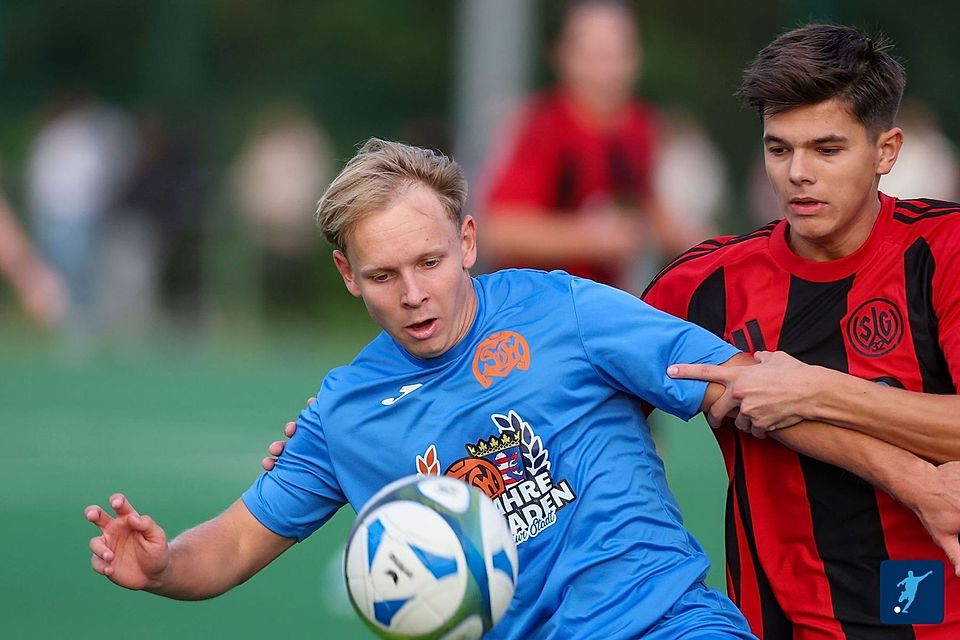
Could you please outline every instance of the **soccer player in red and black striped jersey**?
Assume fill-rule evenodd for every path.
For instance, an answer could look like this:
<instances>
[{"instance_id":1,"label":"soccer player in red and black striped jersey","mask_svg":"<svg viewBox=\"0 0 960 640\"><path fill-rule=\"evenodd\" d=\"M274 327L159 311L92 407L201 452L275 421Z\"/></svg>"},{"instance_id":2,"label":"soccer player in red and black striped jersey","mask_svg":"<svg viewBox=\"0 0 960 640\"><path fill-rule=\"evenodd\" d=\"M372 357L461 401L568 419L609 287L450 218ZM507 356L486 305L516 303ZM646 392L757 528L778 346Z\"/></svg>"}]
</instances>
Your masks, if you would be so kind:
<instances>
[{"instance_id":1,"label":"soccer player in red and black striped jersey","mask_svg":"<svg viewBox=\"0 0 960 640\"><path fill-rule=\"evenodd\" d=\"M952 203L921 199L899 200L879 193L880 178L894 166L904 135L894 124L905 82L904 70L887 45L847 26L811 25L782 35L763 50L745 72L738 96L761 113L766 168L784 218L743 236L714 238L693 248L669 265L643 294L648 303L706 327L755 357L763 364L721 374L712 367L681 365L669 373L727 383L727 393L709 413L731 479L727 504L727 574L729 591L759 637L767 639L960 639L960 586L957 537L958 471L960 456L960 239L960 207ZM945 563L945 618L941 625L883 625L880 620L879 564L886 559L942 559ZM735 424L721 420L736 412Z\"/></svg>"}]
</instances>

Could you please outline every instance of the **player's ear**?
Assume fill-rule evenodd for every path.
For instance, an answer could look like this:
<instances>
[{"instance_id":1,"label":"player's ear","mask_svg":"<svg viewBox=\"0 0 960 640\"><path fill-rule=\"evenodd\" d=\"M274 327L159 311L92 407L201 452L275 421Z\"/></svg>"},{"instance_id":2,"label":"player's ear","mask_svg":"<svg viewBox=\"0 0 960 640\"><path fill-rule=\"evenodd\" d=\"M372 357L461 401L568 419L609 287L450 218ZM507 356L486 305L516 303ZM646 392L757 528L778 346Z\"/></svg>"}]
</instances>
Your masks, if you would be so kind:
<instances>
[{"instance_id":1,"label":"player's ear","mask_svg":"<svg viewBox=\"0 0 960 640\"><path fill-rule=\"evenodd\" d=\"M466 271L470 269L475 265L477 258L477 241L476 224L472 216L467 215L461 224L460 233L461 244L463 259L463 267Z\"/></svg>"},{"instance_id":2,"label":"player's ear","mask_svg":"<svg viewBox=\"0 0 960 640\"><path fill-rule=\"evenodd\" d=\"M878 175L886 175L891 171L898 157L898 155L903 143L903 130L897 126L880 134L877 139L876 146L878 153L878 164L877 171Z\"/></svg>"},{"instance_id":3,"label":"player's ear","mask_svg":"<svg viewBox=\"0 0 960 640\"><path fill-rule=\"evenodd\" d=\"M346 287L350 293L356 297L361 297L361 293L346 255L341 250L334 250L333 256L334 263L344 282Z\"/></svg>"}]
</instances>

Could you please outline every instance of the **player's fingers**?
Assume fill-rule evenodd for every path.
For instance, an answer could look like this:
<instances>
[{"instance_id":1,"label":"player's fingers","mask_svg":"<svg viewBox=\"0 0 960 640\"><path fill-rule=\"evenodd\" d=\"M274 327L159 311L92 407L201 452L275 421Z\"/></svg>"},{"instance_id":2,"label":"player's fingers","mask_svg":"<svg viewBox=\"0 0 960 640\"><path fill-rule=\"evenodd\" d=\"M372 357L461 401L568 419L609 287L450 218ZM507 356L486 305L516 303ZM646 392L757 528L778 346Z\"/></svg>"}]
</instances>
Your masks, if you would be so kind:
<instances>
[{"instance_id":1,"label":"player's fingers","mask_svg":"<svg viewBox=\"0 0 960 640\"><path fill-rule=\"evenodd\" d=\"M788 428L797 424L802 421L800 417L790 417L782 420L770 426L768 430L771 431Z\"/></svg>"},{"instance_id":2,"label":"player's fingers","mask_svg":"<svg viewBox=\"0 0 960 640\"><path fill-rule=\"evenodd\" d=\"M725 384L733 379L733 367L725 367L714 365L692 364L674 364L667 368L667 374L672 378L704 380L711 382L716 382Z\"/></svg>"},{"instance_id":3,"label":"player's fingers","mask_svg":"<svg viewBox=\"0 0 960 640\"><path fill-rule=\"evenodd\" d=\"M128 500L123 494L117 493L110 497L110 504L114 511L118 517L133 515L139 515Z\"/></svg>"},{"instance_id":4,"label":"player's fingers","mask_svg":"<svg viewBox=\"0 0 960 640\"><path fill-rule=\"evenodd\" d=\"M271 471L275 466L276 462L274 458L270 457L266 457L261 460L261 464L262 468L266 471Z\"/></svg>"},{"instance_id":5,"label":"player's fingers","mask_svg":"<svg viewBox=\"0 0 960 640\"><path fill-rule=\"evenodd\" d=\"M738 403L734 397L729 393L724 393L709 407L708 414L708 421L717 427L728 417L736 417L738 414Z\"/></svg>"},{"instance_id":6,"label":"player's fingers","mask_svg":"<svg viewBox=\"0 0 960 640\"><path fill-rule=\"evenodd\" d=\"M742 412L738 413L735 419L735 426L740 430L745 432L749 432L753 427L750 417L741 411Z\"/></svg>"},{"instance_id":7,"label":"player's fingers","mask_svg":"<svg viewBox=\"0 0 960 640\"><path fill-rule=\"evenodd\" d=\"M140 515L132 515L127 519L132 529L141 533L148 532L156 524L150 516Z\"/></svg>"},{"instance_id":8,"label":"player's fingers","mask_svg":"<svg viewBox=\"0 0 960 640\"><path fill-rule=\"evenodd\" d=\"M311 406L316 402L317 398L316 396L312 396L307 399L307 407Z\"/></svg>"},{"instance_id":9,"label":"player's fingers","mask_svg":"<svg viewBox=\"0 0 960 640\"><path fill-rule=\"evenodd\" d=\"M166 535L164 530L149 516L136 516L131 524L133 528L141 534L146 542L158 545L166 545Z\"/></svg>"},{"instance_id":10,"label":"player's fingers","mask_svg":"<svg viewBox=\"0 0 960 640\"><path fill-rule=\"evenodd\" d=\"M754 427L750 427L750 432L753 436L759 439L763 439L768 437L768 432L762 429Z\"/></svg>"},{"instance_id":11,"label":"player's fingers","mask_svg":"<svg viewBox=\"0 0 960 640\"><path fill-rule=\"evenodd\" d=\"M94 556L98 557L107 562L111 562L114 557L114 553L112 549L111 550L102 536L98 536L90 539L89 547Z\"/></svg>"},{"instance_id":12,"label":"player's fingers","mask_svg":"<svg viewBox=\"0 0 960 640\"><path fill-rule=\"evenodd\" d=\"M114 566L95 555L91 555L91 567L96 572L107 577L113 576L114 571Z\"/></svg>"},{"instance_id":13,"label":"player's fingers","mask_svg":"<svg viewBox=\"0 0 960 640\"><path fill-rule=\"evenodd\" d=\"M759 363L762 363L767 360L770 356L772 352L764 351L756 351L753 355L754 360Z\"/></svg>"},{"instance_id":14,"label":"player's fingers","mask_svg":"<svg viewBox=\"0 0 960 640\"><path fill-rule=\"evenodd\" d=\"M84 517L90 522L102 530L114 519L101 508L97 505L90 505L84 509Z\"/></svg>"},{"instance_id":15,"label":"player's fingers","mask_svg":"<svg viewBox=\"0 0 960 640\"><path fill-rule=\"evenodd\" d=\"M296 422L291 421L287 423L284 427L284 434L289 438L293 436L296 431Z\"/></svg>"},{"instance_id":16,"label":"player's fingers","mask_svg":"<svg viewBox=\"0 0 960 640\"><path fill-rule=\"evenodd\" d=\"M726 417L726 413L722 408L718 407L718 403L716 403L707 410L707 420L711 427L715 429L720 427Z\"/></svg>"},{"instance_id":17,"label":"player's fingers","mask_svg":"<svg viewBox=\"0 0 960 640\"><path fill-rule=\"evenodd\" d=\"M955 576L960 577L960 541L957 534L946 534L934 536L935 542L942 548L954 570Z\"/></svg>"},{"instance_id":18,"label":"player's fingers","mask_svg":"<svg viewBox=\"0 0 960 640\"><path fill-rule=\"evenodd\" d=\"M272 456L277 456L281 455L285 447L285 441L275 441L270 444L268 448L268 452Z\"/></svg>"}]
</instances>

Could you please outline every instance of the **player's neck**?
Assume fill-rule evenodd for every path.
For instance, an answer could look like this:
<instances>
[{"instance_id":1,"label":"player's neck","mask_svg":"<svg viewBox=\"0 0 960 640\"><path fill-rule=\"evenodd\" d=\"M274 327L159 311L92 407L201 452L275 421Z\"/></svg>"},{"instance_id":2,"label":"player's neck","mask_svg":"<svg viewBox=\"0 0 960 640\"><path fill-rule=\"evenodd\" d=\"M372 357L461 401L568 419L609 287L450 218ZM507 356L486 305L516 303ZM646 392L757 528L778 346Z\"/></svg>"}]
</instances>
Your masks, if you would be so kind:
<instances>
[{"instance_id":1,"label":"player's neck","mask_svg":"<svg viewBox=\"0 0 960 640\"><path fill-rule=\"evenodd\" d=\"M866 244L877 222L881 209L881 202L876 195L865 202L861 212L851 217L849 223L841 226L826 235L819 237L802 237L792 226L787 233L787 241L790 248L799 257L816 262L827 262L841 259L853 254Z\"/></svg>"},{"instance_id":2,"label":"player's neck","mask_svg":"<svg viewBox=\"0 0 960 640\"><path fill-rule=\"evenodd\" d=\"M628 101L618 97L590 95L572 90L566 90L565 94L570 109L576 119L591 128L602 130L613 128L619 120Z\"/></svg>"}]
</instances>

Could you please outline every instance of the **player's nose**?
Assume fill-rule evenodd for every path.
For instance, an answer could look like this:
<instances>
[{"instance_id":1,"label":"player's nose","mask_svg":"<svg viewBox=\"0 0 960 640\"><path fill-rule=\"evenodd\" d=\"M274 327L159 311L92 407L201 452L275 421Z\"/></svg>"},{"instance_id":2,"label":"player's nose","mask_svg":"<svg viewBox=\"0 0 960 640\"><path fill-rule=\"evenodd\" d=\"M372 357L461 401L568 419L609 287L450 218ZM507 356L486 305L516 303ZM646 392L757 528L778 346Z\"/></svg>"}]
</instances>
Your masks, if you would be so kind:
<instances>
[{"instance_id":1,"label":"player's nose","mask_svg":"<svg viewBox=\"0 0 960 640\"><path fill-rule=\"evenodd\" d=\"M401 301L403 305L413 308L417 308L426 302L429 296L425 288L415 274L402 276L403 288L401 296Z\"/></svg>"}]
</instances>

